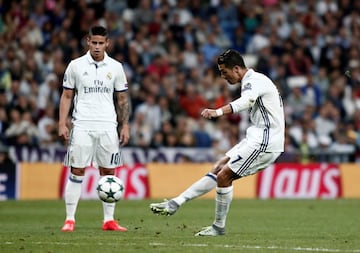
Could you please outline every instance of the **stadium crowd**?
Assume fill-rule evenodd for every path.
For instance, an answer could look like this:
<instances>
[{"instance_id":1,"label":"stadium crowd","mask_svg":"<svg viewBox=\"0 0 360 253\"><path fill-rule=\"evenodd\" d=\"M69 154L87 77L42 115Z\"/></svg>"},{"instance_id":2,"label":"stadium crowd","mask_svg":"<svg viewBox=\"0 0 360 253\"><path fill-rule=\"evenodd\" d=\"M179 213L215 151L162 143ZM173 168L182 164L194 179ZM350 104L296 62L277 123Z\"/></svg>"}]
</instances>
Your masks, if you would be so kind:
<instances>
[{"instance_id":1,"label":"stadium crowd","mask_svg":"<svg viewBox=\"0 0 360 253\"><path fill-rule=\"evenodd\" d=\"M268 75L274 80L283 97L286 116L286 152L280 158L284 161L299 161L306 162L310 159L321 161L334 161L334 154L352 154L337 157L338 161L360 161L360 0L286 0L212 0L208 1L196 0L108 0L104 1L88 0L22 0L6 1L0 0L0 139L6 146L33 146L66 145L57 136L58 108L64 70L70 60L81 55L86 51L84 37L91 25L98 24L107 27L111 40L109 54L123 63L128 78L131 103L131 146L147 148L168 147L207 147L223 153L243 136L248 123L247 114L240 114L209 121L200 117L200 110L205 107L219 107L241 94L238 86L230 90L226 82L218 74L216 56L226 49L233 48L242 53L248 66Z\"/></svg>"}]
</instances>

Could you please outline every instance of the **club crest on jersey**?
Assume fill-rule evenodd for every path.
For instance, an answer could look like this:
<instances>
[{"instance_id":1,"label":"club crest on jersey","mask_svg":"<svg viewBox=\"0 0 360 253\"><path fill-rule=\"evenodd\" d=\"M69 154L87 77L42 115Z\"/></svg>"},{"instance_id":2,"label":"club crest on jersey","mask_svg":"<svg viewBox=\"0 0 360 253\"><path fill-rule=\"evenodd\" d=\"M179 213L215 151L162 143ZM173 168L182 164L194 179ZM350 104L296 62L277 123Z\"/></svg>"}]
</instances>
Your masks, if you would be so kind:
<instances>
[{"instance_id":1,"label":"club crest on jersey","mask_svg":"<svg viewBox=\"0 0 360 253\"><path fill-rule=\"evenodd\" d=\"M107 72L106 78L109 80L113 79L112 78L112 74L110 71L108 74Z\"/></svg>"},{"instance_id":2,"label":"club crest on jersey","mask_svg":"<svg viewBox=\"0 0 360 253\"><path fill-rule=\"evenodd\" d=\"M251 84L249 83L245 83L247 84L243 85L241 92L242 90L242 92L247 90L251 90Z\"/></svg>"}]
</instances>

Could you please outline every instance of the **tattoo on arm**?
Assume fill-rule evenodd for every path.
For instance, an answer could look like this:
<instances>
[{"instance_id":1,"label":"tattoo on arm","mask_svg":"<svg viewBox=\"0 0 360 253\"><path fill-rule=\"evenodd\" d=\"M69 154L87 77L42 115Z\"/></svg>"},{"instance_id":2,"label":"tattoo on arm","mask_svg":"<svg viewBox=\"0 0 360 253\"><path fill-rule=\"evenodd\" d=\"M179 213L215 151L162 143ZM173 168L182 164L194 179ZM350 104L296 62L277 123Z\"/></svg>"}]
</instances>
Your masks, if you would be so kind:
<instances>
[{"instance_id":1,"label":"tattoo on arm","mask_svg":"<svg viewBox=\"0 0 360 253\"><path fill-rule=\"evenodd\" d=\"M127 101L124 105L123 103L119 109L120 118L119 120L121 124L122 125L127 124L129 120L129 104Z\"/></svg>"},{"instance_id":2,"label":"tattoo on arm","mask_svg":"<svg viewBox=\"0 0 360 253\"><path fill-rule=\"evenodd\" d=\"M124 124L128 124L129 120L129 102L127 97L127 93L123 93L118 95L118 111L119 123L122 127Z\"/></svg>"}]
</instances>

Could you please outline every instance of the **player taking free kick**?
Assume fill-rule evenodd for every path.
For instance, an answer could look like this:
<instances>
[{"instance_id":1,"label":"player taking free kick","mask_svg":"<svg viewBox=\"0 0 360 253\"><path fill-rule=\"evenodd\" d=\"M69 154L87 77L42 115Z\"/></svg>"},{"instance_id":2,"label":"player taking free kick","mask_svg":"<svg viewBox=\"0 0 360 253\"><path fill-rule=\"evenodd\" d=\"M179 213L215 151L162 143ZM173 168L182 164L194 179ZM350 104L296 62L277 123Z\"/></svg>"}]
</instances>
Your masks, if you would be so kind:
<instances>
[{"instance_id":1,"label":"player taking free kick","mask_svg":"<svg viewBox=\"0 0 360 253\"><path fill-rule=\"evenodd\" d=\"M212 225L204 228L199 232L194 235L199 236L216 236L225 234L225 224L227 215L233 195L233 190L232 181L254 174L266 168L276 160L284 149L284 136L285 126L284 113L282 99L274 83L266 76L251 69L246 67L243 58L239 52L230 49L221 54L217 59L218 67L222 77L231 85L241 82L241 96L237 99L217 109L204 109L200 114L205 118L209 119L219 117L223 115L234 113L244 110L249 110L251 125L246 132L246 137L227 152L224 157L215 163L211 171L184 191L178 196L170 200L163 202L150 204L150 209L156 214L167 215L171 215L175 213L181 205L188 201L204 194L216 187L216 200L215 217Z\"/></svg>"}]
</instances>

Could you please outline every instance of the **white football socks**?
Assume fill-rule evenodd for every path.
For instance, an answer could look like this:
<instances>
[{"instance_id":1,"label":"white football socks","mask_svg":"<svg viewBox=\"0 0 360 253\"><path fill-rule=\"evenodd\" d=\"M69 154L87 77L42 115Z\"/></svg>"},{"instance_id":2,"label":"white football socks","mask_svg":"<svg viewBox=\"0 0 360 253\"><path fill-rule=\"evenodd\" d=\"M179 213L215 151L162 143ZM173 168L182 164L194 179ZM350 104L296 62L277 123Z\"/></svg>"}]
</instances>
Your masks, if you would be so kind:
<instances>
[{"instance_id":1,"label":"white football socks","mask_svg":"<svg viewBox=\"0 0 360 253\"><path fill-rule=\"evenodd\" d=\"M225 226L227 214L228 213L233 196L233 186L229 186L231 187L216 187L216 202L215 215L215 219L213 224L220 228L224 228Z\"/></svg>"},{"instance_id":2,"label":"white football socks","mask_svg":"<svg viewBox=\"0 0 360 253\"><path fill-rule=\"evenodd\" d=\"M212 173L209 173L197 181L193 184L177 197L176 197L171 200L173 200L180 206L187 201L188 201L195 198L207 193L216 187L217 183L216 179L216 175Z\"/></svg>"},{"instance_id":3,"label":"white football socks","mask_svg":"<svg viewBox=\"0 0 360 253\"><path fill-rule=\"evenodd\" d=\"M100 202L102 202L104 217L104 222L111 221L109 220L114 220L114 215L116 203L107 203L103 201Z\"/></svg>"},{"instance_id":4,"label":"white football socks","mask_svg":"<svg viewBox=\"0 0 360 253\"><path fill-rule=\"evenodd\" d=\"M70 174L65 189L65 195L64 193L66 208L66 220L75 220L75 215L78 203L80 198L82 186L82 183L84 176L79 176L72 174Z\"/></svg>"}]
</instances>

